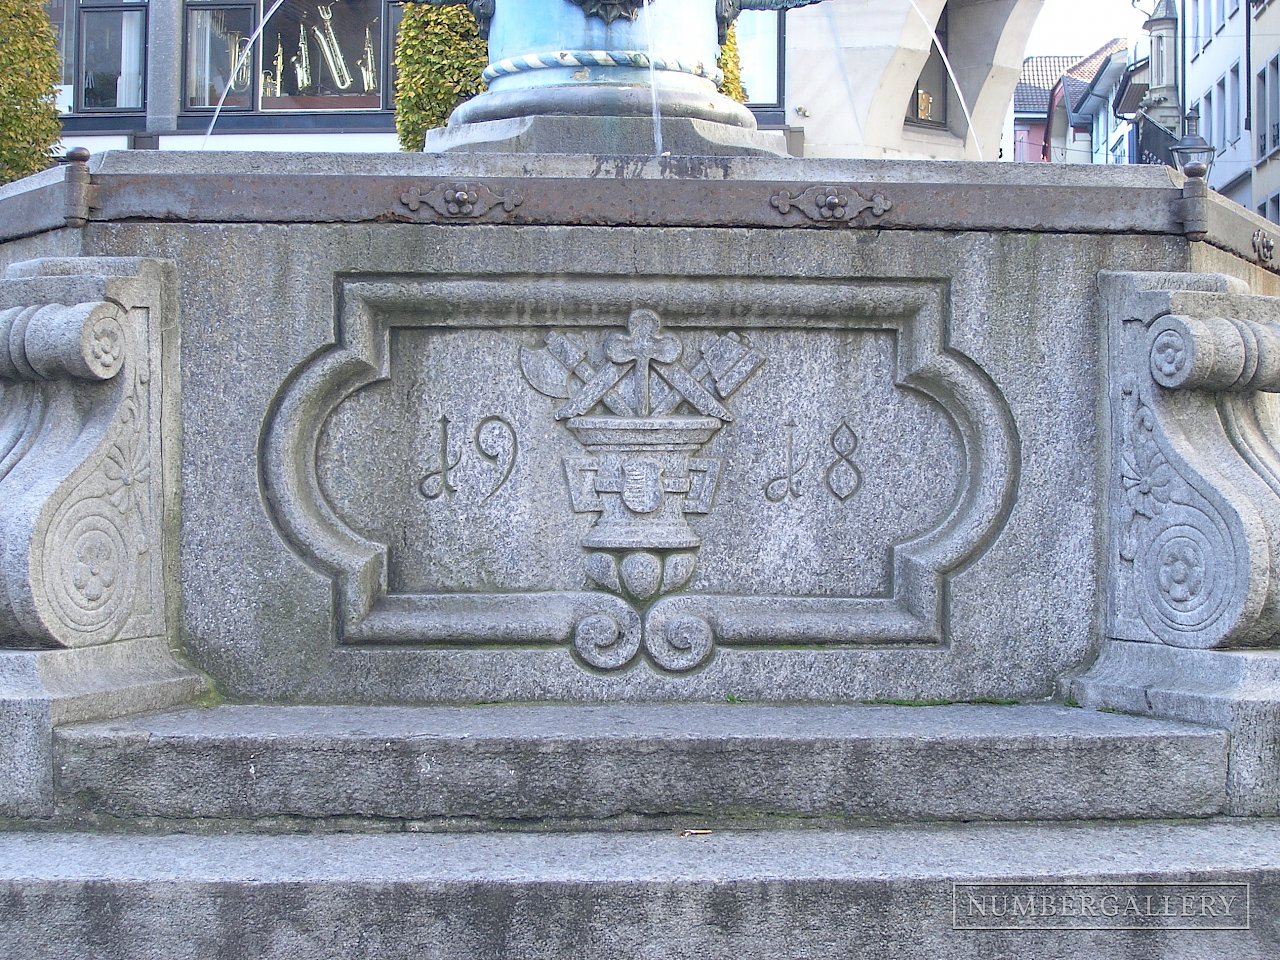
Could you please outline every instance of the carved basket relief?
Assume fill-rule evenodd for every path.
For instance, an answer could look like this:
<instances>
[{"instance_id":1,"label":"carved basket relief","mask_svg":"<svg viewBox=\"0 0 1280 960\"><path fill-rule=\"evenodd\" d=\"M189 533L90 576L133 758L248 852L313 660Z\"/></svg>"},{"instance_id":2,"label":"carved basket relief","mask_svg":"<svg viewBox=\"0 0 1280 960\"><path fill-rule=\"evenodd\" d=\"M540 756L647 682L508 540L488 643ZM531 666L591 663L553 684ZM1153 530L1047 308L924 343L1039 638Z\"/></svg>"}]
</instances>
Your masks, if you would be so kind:
<instances>
[{"instance_id":1,"label":"carved basket relief","mask_svg":"<svg viewBox=\"0 0 1280 960\"><path fill-rule=\"evenodd\" d=\"M584 667L612 671L644 660L661 671L682 672L706 663L719 647L943 643L942 580L984 547L1009 506L1017 448L1007 408L984 374L966 358L944 347L945 297L934 285L879 283L808 291L801 311L783 282L753 281L730 293L720 286L676 279L661 288L634 280L534 281L350 282L343 289L339 344L302 367L281 394L263 436L263 473L281 532L336 583L342 643L435 644L463 647L566 644Z\"/></svg>"}]
</instances>

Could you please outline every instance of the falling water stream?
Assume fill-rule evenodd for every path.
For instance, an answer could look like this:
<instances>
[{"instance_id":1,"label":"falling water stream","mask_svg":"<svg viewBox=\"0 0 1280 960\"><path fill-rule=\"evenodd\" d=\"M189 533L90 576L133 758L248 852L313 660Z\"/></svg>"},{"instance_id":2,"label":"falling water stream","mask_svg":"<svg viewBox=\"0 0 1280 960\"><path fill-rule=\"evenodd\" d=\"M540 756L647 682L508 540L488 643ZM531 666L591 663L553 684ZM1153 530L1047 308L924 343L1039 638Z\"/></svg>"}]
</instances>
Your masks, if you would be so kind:
<instances>
[{"instance_id":1,"label":"falling water stream","mask_svg":"<svg viewBox=\"0 0 1280 960\"><path fill-rule=\"evenodd\" d=\"M263 31L269 23L271 18L282 5L285 0L275 0L257 28L251 35L243 51L237 59L226 84L218 101L210 123L201 144L200 150L207 150L208 143L236 75L242 68L247 58L252 56L253 49Z\"/></svg>"},{"instance_id":2,"label":"falling water stream","mask_svg":"<svg viewBox=\"0 0 1280 960\"><path fill-rule=\"evenodd\" d=\"M972 115L946 51L939 39L934 26L923 14L915 0L908 0L912 8L930 33L934 47L939 51L952 86L956 93L963 113L965 117L969 133L973 138L974 144L980 161L985 159L982 148L973 125Z\"/></svg>"},{"instance_id":3,"label":"falling water stream","mask_svg":"<svg viewBox=\"0 0 1280 960\"><path fill-rule=\"evenodd\" d=\"M663 138L661 124L661 113L658 94L656 60L657 55L655 47L653 26L654 8L652 0L643 12L648 50L652 112L654 132L655 156L661 157L664 152Z\"/></svg>"},{"instance_id":4,"label":"falling water stream","mask_svg":"<svg viewBox=\"0 0 1280 960\"><path fill-rule=\"evenodd\" d=\"M851 77L848 72L844 58L841 54L843 47L838 22L829 3L821 5L828 24L829 34L833 41L833 61L839 70L851 109L850 114L857 129L858 142L865 143L865 136L858 110Z\"/></svg>"}]
</instances>

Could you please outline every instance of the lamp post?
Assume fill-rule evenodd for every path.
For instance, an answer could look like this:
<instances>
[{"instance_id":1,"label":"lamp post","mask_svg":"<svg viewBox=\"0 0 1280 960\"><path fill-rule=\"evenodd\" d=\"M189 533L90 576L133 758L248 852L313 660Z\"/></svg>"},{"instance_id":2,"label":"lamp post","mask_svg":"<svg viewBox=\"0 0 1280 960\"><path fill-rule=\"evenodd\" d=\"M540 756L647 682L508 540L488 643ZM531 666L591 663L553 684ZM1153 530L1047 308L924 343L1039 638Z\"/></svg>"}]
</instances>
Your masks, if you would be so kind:
<instances>
[{"instance_id":1,"label":"lamp post","mask_svg":"<svg viewBox=\"0 0 1280 960\"><path fill-rule=\"evenodd\" d=\"M1186 176L1181 204L1185 235L1189 240L1200 241L1206 237L1208 229L1208 187L1206 179L1214 160L1216 149L1199 134L1199 110L1194 107L1186 114L1183 137L1169 150L1177 167Z\"/></svg>"},{"instance_id":2,"label":"lamp post","mask_svg":"<svg viewBox=\"0 0 1280 960\"><path fill-rule=\"evenodd\" d=\"M489 63L484 74L487 91L457 108L444 129L429 132L425 150L649 153L664 138L670 152L714 154L786 154L782 135L761 133L750 110L718 93L718 53L727 31L742 10L787 10L823 0L410 0L440 6L465 4L475 15L489 46Z\"/></svg>"},{"instance_id":3,"label":"lamp post","mask_svg":"<svg viewBox=\"0 0 1280 960\"><path fill-rule=\"evenodd\" d=\"M1170 150L1178 169L1189 178L1206 179L1214 161L1216 148L1207 142L1199 132L1199 116L1198 107L1192 107L1185 117L1184 135Z\"/></svg>"}]
</instances>

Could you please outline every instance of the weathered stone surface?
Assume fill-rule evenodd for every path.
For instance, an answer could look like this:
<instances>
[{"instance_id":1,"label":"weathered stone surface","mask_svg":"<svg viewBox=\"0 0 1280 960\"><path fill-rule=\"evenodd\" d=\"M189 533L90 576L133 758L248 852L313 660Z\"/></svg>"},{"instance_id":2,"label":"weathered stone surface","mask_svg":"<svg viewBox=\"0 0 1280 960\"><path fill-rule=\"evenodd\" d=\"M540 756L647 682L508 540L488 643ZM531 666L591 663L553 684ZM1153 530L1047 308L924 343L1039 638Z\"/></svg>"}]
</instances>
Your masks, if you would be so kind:
<instances>
[{"instance_id":1,"label":"weathered stone surface","mask_svg":"<svg viewBox=\"0 0 1280 960\"><path fill-rule=\"evenodd\" d=\"M1183 648L1160 644L1107 641L1097 661L1083 676L1064 683L1064 690L1084 705L1135 714L1175 718L1229 731L1229 811L1240 816L1275 816L1280 814L1280 783L1274 773L1280 765L1280 652L1270 650L1224 652Z\"/></svg>"},{"instance_id":2,"label":"weathered stone surface","mask_svg":"<svg viewBox=\"0 0 1280 960\"><path fill-rule=\"evenodd\" d=\"M752 226L799 229L847 229L851 226L882 229L1019 230L1183 236L1181 181L1171 171L1151 166L1100 168L1016 164L930 163L891 161L655 156L643 155L390 154L386 155L110 152L89 161L94 180L93 222L139 220L254 223L413 222L663 226ZM412 198L461 183L503 194L520 193L522 202L476 212L437 210ZM879 193L890 205L842 218L822 217L817 207L804 203L784 210L778 200L826 187L872 200ZM1237 209L1251 231L1261 221Z\"/></svg>"},{"instance_id":3,"label":"weathered stone surface","mask_svg":"<svg viewBox=\"0 0 1280 960\"><path fill-rule=\"evenodd\" d=\"M0 285L0 727L0 816L46 817L53 807L52 728L60 724L185 703L204 688L204 681L172 660L168 643L177 621L172 580L177 545L173 537L177 504L176 342L172 275L163 263L130 258L73 258L27 261L10 266Z\"/></svg>"},{"instance_id":4,"label":"weathered stone surface","mask_svg":"<svg viewBox=\"0 0 1280 960\"><path fill-rule=\"evenodd\" d=\"M0 729L6 731L0 745L0 817L45 818L54 810L54 727L61 725L109 718L188 703L207 688L206 680L175 662L163 638L124 641L73 649L33 651L0 650Z\"/></svg>"},{"instance_id":5,"label":"weathered stone surface","mask_svg":"<svg viewBox=\"0 0 1280 960\"><path fill-rule=\"evenodd\" d=\"M172 559L172 543L162 542L168 511L176 511L177 429L161 415L176 410L176 378L162 372L177 359L176 330L164 331L172 309L172 274L163 263L125 258L73 258L30 261L10 266L0 286L0 510L0 648L81 647L124 639L166 636L169 628L166 554Z\"/></svg>"},{"instance_id":6,"label":"weathered stone surface","mask_svg":"<svg viewBox=\"0 0 1280 960\"><path fill-rule=\"evenodd\" d=\"M64 728L58 732L57 787L64 813L167 819L370 818L377 820L560 821L695 816L715 820L773 815L908 820L1040 819L1192 817L1218 813L1226 800L1226 736L1219 730L1053 706L797 707L679 705L618 707L360 708L226 706Z\"/></svg>"},{"instance_id":7,"label":"weathered stone surface","mask_svg":"<svg viewBox=\"0 0 1280 960\"><path fill-rule=\"evenodd\" d=\"M1274 394L1280 387L1280 299L1252 296L1241 282L1214 275L1105 274L1101 281L1112 328L1111 402L1114 436L1111 490L1113 529L1108 578L1110 635L1116 638L1202 648L1267 646L1280 630L1280 573L1272 559L1280 548L1280 495L1277 491Z\"/></svg>"},{"instance_id":8,"label":"weathered stone surface","mask_svg":"<svg viewBox=\"0 0 1280 960\"><path fill-rule=\"evenodd\" d=\"M424 148L429 152L500 153L527 155L553 153L645 155L658 152L653 117L604 117L594 118L546 115L507 119L482 120L427 131ZM786 140L780 132L760 130L697 118L672 116L663 118L661 125L662 152L699 157L786 156ZM649 106L637 98L636 103Z\"/></svg>"},{"instance_id":9,"label":"weathered stone surface","mask_svg":"<svg viewBox=\"0 0 1280 960\"><path fill-rule=\"evenodd\" d=\"M1090 656L1100 504L1087 492L1099 451L1093 422L1099 373L1091 278L1101 266L1177 264L1179 240L968 235L478 228L463 235L453 228L401 225L282 227L121 224L86 228L96 251L143 245L193 271L215 258L236 283L184 285L183 318L192 349L184 357L183 639L202 666L237 695L384 702L514 699L862 699L1045 695L1061 672ZM699 540L690 587L659 600L652 637L711 637L710 655L687 664L658 647L622 657L637 639L627 600L590 586L585 541L595 515L575 513L564 461L592 455L554 415L560 405L527 383L519 351L542 349L547 332L584 338L598 351L638 307L653 309L682 342L689 370L712 335L735 334L768 347L766 362L724 403L733 418L710 443L723 469L710 513L688 515ZM570 649L580 620L600 613L615 621L625 673L585 671ZM439 467L443 416L451 418L448 460L461 457L456 496L427 499L420 488ZM801 494L771 502L764 489L785 469L790 419L793 465L806 458ZM512 447L501 422L481 422L496 415L520 431L514 472L486 504ZM484 355L481 376L461 374L460 362ZM931 600L945 579L945 613ZM791 651L811 635L824 646Z\"/></svg>"},{"instance_id":10,"label":"weathered stone surface","mask_svg":"<svg viewBox=\"0 0 1280 960\"><path fill-rule=\"evenodd\" d=\"M126 960L255 956L270 960L319 960L375 955L383 960L563 960L567 958L642 957L669 960L775 960L781 956L819 960L907 960L954 956L987 960L1222 960L1271 960L1280 950L1280 836L1269 823L1221 822L1171 825L959 825L897 829L723 833L692 838L659 833L324 837L0 835L0 957L26 960L95 956ZM1247 930L955 930L953 883L1012 883L1014 891L1058 877L1090 885L1202 881L1250 885ZM1226 888L1237 918L1216 923L1241 927L1239 886ZM1097 911L1094 926L1120 926Z\"/></svg>"},{"instance_id":11,"label":"weathered stone surface","mask_svg":"<svg viewBox=\"0 0 1280 960\"><path fill-rule=\"evenodd\" d=\"M1082 677L1062 685L1084 704L1213 724L1231 732L1230 807L1236 813L1274 815L1280 808L1274 775L1277 761L1276 717L1280 715L1280 686L1275 677L1276 638L1280 628L1280 479L1276 393L1280 385L1280 300L1251 293L1242 268L1235 277L1219 274L1104 273L1099 281L1109 322L1110 357L1109 386L1113 438L1110 484L1111 518L1106 577L1108 641L1098 662Z\"/></svg>"}]
</instances>

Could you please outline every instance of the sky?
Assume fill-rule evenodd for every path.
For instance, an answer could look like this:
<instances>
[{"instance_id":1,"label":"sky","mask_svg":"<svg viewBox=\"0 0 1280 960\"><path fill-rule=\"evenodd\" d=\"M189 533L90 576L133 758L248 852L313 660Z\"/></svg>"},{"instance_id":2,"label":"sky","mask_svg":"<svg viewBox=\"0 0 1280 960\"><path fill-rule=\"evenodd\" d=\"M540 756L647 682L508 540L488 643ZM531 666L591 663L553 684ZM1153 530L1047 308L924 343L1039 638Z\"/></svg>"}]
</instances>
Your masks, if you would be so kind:
<instances>
[{"instance_id":1,"label":"sky","mask_svg":"<svg viewBox=\"0 0 1280 960\"><path fill-rule=\"evenodd\" d=\"M1146 15L1131 5L1130 0L1045 0L1044 7L1038 18L1026 51L1026 56L1067 55L1082 55L1092 52L1115 37L1137 38ZM1149 8L1149 0L1140 5Z\"/></svg>"}]
</instances>

